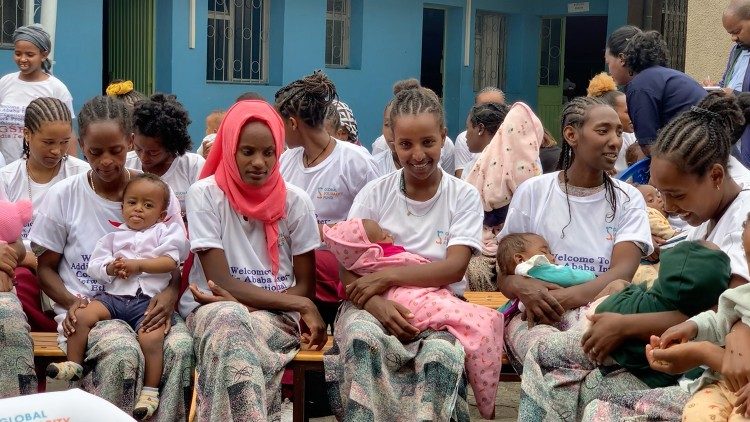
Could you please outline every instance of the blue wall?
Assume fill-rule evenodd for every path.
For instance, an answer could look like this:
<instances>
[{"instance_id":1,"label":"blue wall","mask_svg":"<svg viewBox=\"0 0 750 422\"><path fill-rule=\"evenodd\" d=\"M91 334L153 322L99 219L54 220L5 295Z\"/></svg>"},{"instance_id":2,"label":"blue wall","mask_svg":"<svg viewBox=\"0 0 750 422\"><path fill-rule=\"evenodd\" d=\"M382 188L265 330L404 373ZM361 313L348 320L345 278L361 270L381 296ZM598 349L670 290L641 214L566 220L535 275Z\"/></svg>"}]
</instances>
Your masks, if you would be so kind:
<instances>
[{"instance_id":1,"label":"blue wall","mask_svg":"<svg viewBox=\"0 0 750 422\"><path fill-rule=\"evenodd\" d=\"M354 13L352 28L352 69L327 69L324 65L325 0L273 0L271 14L269 84L261 85L207 83L205 79L207 22L206 1L197 0L195 49L188 48L188 8L185 0L157 0L156 83L157 90L175 93L188 109L193 120L190 131L196 144L203 138L204 118L211 110L228 108L240 93L255 90L272 102L274 93L283 85L321 68L337 85L340 97L352 107L357 117L362 141L368 145L379 135L383 108L391 96L393 81L420 75L422 13L424 6L444 8L446 12L445 102L447 124L451 137L463 130L465 116L473 102L473 29L470 41L470 66L463 64L465 24L464 16L465 0L352 0ZM89 98L101 92L102 58L102 0L59 0L58 7L55 74L65 82L74 96L76 110ZM538 63L540 16L567 15L567 0L540 0L523 2L516 0L473 0L472 17L477 10L501 12L508 15L506 90L509 100L523 100L535 107ZM626 23L628 2L616 0L590 0L590 15L608 15L608 33ZM0 75L15 70L11 50L0 50Z\"/></svg>"}]
</instances>

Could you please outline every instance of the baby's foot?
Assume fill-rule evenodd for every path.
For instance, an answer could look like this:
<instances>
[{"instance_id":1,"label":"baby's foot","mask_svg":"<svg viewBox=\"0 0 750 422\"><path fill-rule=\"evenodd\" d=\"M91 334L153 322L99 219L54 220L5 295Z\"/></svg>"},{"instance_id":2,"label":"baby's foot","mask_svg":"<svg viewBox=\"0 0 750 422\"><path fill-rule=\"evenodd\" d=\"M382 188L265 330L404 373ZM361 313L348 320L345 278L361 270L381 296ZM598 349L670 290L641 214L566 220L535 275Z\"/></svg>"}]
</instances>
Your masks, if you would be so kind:
<instances>
[{"instance_id":1,"label":"baby's foot","mask_svg":"<svg viewBox=\"0 0 750 422\"><path fill-rule=\"evenodd\" d=\"M58 363L53 363L49 364L46 370L46 374L49 378L67 381L76 381L81 380L83 368L79 363L69 361Z\"/></svg>"},{"instance_id":2,"label":"baby's foot","mask_svg":"<svg viewBox=\"0 0 750 422\"><path fill-rule=\"evenodd\" d=\"M144 420L149 418L154 414L158 407L159 403L159 393L157 388L144 387L144 388L140 395L133 412L133 416L138 420Z\"/></svg>"}]
</instances>

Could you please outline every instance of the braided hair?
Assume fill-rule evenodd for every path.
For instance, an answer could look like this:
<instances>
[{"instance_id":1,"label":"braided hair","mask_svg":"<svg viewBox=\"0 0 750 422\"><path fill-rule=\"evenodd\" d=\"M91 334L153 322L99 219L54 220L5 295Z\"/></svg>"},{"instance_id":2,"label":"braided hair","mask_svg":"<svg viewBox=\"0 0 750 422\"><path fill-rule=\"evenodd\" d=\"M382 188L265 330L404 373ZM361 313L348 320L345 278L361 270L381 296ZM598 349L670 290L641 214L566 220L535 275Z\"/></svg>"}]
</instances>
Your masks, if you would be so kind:
<instances>
[{"instance_id":1,"label":"braided hair","mask_svg":"<svg viewBox=\"0 0 750 422\"><path fill-rule=\"evenodd\" d=\"M652 149L652 156L667 159L685 173L704 176L714 164L721 164L726 170L732 145L738 141L750 115L750 94L742 93L736 97L717 90L709 94L697 105L679 115L667 124L659 133Z\"/></svg>"},{"instance_id":2,"label":"braided hair","mask_svg":"<svg viewBox=\"0 0 750 422\"><path fill-rule=\"evenodd\" d=\"M561 238L565 237L564 230L572 223L572 217L568 189L568 171L572 165L575 159L575 152L570 145L564 134L565 128L569 126L580 131L586 122L589 110L598 106L612 107L599 98L593 97L576 97L570 101L564 106L561 117L561 132L562 140L560 157L558 163L558 170L563 171L563 179L569 215L569 220L567 225L563 229ZM607 214L606 219L607 223L613 221L617 210L616 189L624 193L620 187L616 186L614 182L607 172L602 171L602 175L605 192L605 197L611 208L611 213Z\"/></svg>"},{"instance_id":3,"label":"braided hair","mask_svg":"<svg viewBox=\"0 0 750 422\"><path fill-rule=\"evenodd\" d=\"M332 81L322 71L318 70L312 74L291 83L278 90L275 95L276 107L279 113L285 118L296 116L309 126L316 128L323 125L329 108L333 100L338 98L336 88Z\"/></svg>"},{"instance_id":4,"label":"braided hair","mask_svg":"<svg viewBox=\"0 0 750 422\"><path fill-rule=\"evenodd\" d=\"M469 114L469 120L474 127L481 123L489 133L493 135L495 134L504 120L509 110L509 106L505 104L495 103L484 103L473 106Z\"/></svg>"},{"instance_id":5,"label":"braided hair","mask_svg":"<svg viewBox=\"0 0 750 422\"><path fill-rule=\"evenodd\" d=\"M186 110L174 95L158 93L151 96L148 100L137 103L133 116L133 124L135 129L140 134L158 139L166 151L176 156L181 156L191 149L192 143L187 128L191 121Z\"/></svg>"},{"instance_id":6,"label":"braided hair","mask_svg":"<svg viewBox=\"0 0 750 422\"><path fill-rule=\"evenodd\" d=\"M82 139L86 134L90 125L94 123L111 120L116 122L120 127L123 133L128 135L132 133L132 124L131 113L124 102L113 97L100 95L93 98L85 103L78 115L79 134Z\"/></svg>"},{"instance_id":7,"label":"braided hair","mask_svg":"<svg viewBox=\"0 0 750 422\"><path fill-rule=\"evenodd\" d=\"M24 126L29 132L34 133L40 130L44 123L55 122L63 122L72 125L72 116L68 107L60 99L49 97L42 97L34 99L30 102L25 111L24 122ZM30 149L27 139L24 136L23 145L23 158L29 159ZM66 154L63 158L67 158Z\"/></svg>"},{"instance_id":8,"label":"braided hair","mask_svg":"<svg viewBox=\"0 0 750 422\"><path fill-rule=\"evenodd\" d=\"M442 128L444 125L444 112L440 101L435 92L427 88L419 87L419 88L403 90L398 93L392 100L390 114L391 128L393 128L396 117L403 115L416 115L424 113L430 113L435 114Z\"/></svg>"}]
</instances>

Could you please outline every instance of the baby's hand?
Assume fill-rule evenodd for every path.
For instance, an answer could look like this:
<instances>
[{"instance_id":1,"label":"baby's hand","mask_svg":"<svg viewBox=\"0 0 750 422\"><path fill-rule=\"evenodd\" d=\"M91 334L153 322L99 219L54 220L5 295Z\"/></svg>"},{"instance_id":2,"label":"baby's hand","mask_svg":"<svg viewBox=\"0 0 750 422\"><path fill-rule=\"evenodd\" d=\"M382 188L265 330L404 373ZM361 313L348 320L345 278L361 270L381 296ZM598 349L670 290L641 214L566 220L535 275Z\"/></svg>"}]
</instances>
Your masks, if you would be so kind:
<instances>
[{"instance_id":1,"label":"baby's hand","mask_svg":"<svg viewBox=\"0 0 750 422\"><path fill-rule=\"evenodd\" d=\"M136 259L125 259L119 258L115 262L115 272L119 278L126 279L131 276L141 274L140 265L140 261Z\"/></svg>"}]
</instances>

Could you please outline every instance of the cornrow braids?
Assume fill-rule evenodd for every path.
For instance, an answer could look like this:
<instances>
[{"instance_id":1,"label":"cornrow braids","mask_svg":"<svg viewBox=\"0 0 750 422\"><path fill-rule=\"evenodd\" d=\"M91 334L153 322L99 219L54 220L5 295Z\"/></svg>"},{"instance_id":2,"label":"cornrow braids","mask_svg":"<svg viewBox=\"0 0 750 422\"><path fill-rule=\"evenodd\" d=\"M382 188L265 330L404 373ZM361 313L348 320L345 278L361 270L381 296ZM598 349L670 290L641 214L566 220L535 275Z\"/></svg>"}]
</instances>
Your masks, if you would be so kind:
<instances>
[{"instance_id":1,"label":"cornrow braids","mask_svg":"<svg viewBox=\"0 0 750 422\"><path fill-rule=\"evenodd\" d=\"M66 105L59 99L50 97L40 97L31 101L25 110L24 125L31 133L36 133L45 123L54 122L64 122L72 125L72 116L70 111ZM30 152L28 141L24 137L23 144L23 157L28 159Z\"/></svg>"},{"instance_id":2,"label":"cornrow braids","mask_svg":"<svg viewBox=\"0 0 750 422\"><path fill-rule=\"evenodd\" d=\"M181 156L191 149L192 143L187 128L191 121L186 110L174 95L158 93L151 96L148 100L137 103L134 111L133 120L134 127L140 134L158 139L166 151L177 156Z\"/></svg>"},{"instance_id":3,"label":"cornrow braids","mask_svg":"<svg viewBox=\"0 0 750 422\"><path fill-rule=\"evenodd\" d=\"M667 124L659 133L652 149L652 156L665 158L675 165L683 172L701 177L705 175L714 164L721 164L726 169L732 145L739 138L735 135L744 128L748 117L748 108L740 105L745 102L746 98L739 100L733 95L728 95L722 91L717 91L709 94L697 105L679 115Z\"/></svg>"},{"instance_id":4,"label":"cornrow braids","mask_svg":"<svg viewBox=\"0 0 750 422\"><path fill-rule=\"evenodd\" d=\"M396 117L403 115L416 115L424 113L430 113L435 114L442 128L444 125L444 112L439 99L433 91L427 88L420 87L415 89L409 89L399 92L393 100L390 112L391 127L393 127Z\"/></svg>"},{"instance_id":5,"label":"cornrow braids","mask_svg":"<svg viewBox=\"0 0 750 422\"><path fill-rule=\"evenodd\" d=\"M561 134L563 142L561 144L561 152L557 168L563 172L563 180L569 216L569 220L562 231L561 238L565 238L565 229L572 223L572 215L570 205L568 186L568 171L572 165L575 158L575 153L563 134L566 127L570 126L580 132L588 117L589 110L598 106L603 106L612 107L601 99L594 97L576 97L567 103L563 109L561 117ZM606 217L607 222L613 221L617 210L616 194L615 190L619 190L627 195L624 191L615 184L607 172L602 171L602 177L605 190L605 197L611 208L611 212Z\"/></svg>"},{"instance_id":6,"label":"cornrow braids","mask_svg":"<svg viewBox=\"0 0 750 422\"><path fill-rule=\"evenodd\" d=\"M497 131L507 115L509 110L509 106L505 104L495 103L484 103L473 106L469 114L469 118L473 126L477 126L478 124L482 124L488 132L494 135Z\"/></svg>"},{"instance_id":7,"label":"cornrow braids","mask_svg":"<svg viewBox=\"0 0 750 422\"><path fill-rule=\"evenodd\" d=\"M327 111L332 101L338 98L336 88L332 81L321 71L317 70L312 74L293 82L278 90L275 95L276 107L279 113L285 118L293 116L299 117L303 122L312 127L320 127L324 123Z\"/></svg>"},{"instance_id":8,"label":"cornrow braids","mask_svg":"<svg viewBox=\"0 0 750 422\"><path fill-rule=\"evenodd\" d=\"M408 78L410 79L400 80L394 83L392 90L394 96L396 96L401 92L405 90L416 89L421 87L420 81L415 78Z\"/></svg>"},{"instance_id":9,"label":"cornrow braids","mask_svg":"<svg viewBox=\"0 0 750 422\"><path fill-rule=\"evenodd\" d=\"M78 116L79 134L82 139L85 136L90 125L93 123L110 120L117 122L124 134L132 134L132 123L131 114L125 103L112 97L100 95L92 98L84 104Z\"/></svg>"}]
</instances>

